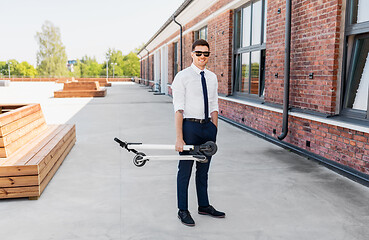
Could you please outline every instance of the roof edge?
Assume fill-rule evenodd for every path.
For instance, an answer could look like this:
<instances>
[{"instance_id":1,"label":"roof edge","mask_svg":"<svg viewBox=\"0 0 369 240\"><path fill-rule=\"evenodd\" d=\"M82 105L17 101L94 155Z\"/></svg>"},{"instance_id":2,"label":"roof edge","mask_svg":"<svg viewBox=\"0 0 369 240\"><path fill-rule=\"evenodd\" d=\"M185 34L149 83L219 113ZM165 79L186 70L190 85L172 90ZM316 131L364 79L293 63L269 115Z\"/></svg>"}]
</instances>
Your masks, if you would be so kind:
<instances>
[{"instance_id":1,"label":"roof edge","mask_svg":"<svg viewBox=\"0 0 369 240\"><path fill-rule=\"evenodd\" d=\"M193 0L185 0L181 5L162 26L151 38L139 51L137 54L138 55L156 38L173 20L173 18L178 16L189 4L193 2Z\"/></svg>"}]
</instances>

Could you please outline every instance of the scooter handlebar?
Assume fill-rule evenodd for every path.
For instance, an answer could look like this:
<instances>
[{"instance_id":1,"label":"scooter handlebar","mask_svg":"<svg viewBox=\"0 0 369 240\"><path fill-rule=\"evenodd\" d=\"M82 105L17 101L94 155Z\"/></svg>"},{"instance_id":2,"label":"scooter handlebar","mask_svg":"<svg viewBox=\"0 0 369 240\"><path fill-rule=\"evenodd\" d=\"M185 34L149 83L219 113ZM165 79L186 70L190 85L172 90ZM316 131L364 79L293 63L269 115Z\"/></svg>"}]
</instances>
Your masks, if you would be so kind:
<instances>
[{"instance_id":1,"label":"scooter handlebar","mask_svg":"<svg viewBox=\"0 0 369 240\"><path fill-rule=\"evenodd\" d=\"M114 137L114 141L116 141L121 147L126 148L127 147L127 143L120 140L121 139L115 138Z\"/></svg>"}]
</instances>

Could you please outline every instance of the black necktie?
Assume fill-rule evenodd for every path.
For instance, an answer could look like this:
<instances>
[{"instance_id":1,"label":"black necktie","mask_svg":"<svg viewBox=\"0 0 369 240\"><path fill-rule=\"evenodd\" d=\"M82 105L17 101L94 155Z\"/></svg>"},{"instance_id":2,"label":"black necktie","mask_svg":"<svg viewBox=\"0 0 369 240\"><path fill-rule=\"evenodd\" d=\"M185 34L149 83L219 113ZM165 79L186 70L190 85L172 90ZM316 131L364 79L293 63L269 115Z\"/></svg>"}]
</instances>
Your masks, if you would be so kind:
<instances>
[{"instance_id":1,"label":"black necktie","mask_svg":"<svg viewBox=\"0 0 369 240\"><path fill-rule=\"evenodd\" d=\"M202 87L204 99L204 105L205 121L209 120L208 119L209 114L208 103L208 96L206 82L204 75L204 71L202 71L200 72L201 76Z\"/></svg>"}]
</instances>

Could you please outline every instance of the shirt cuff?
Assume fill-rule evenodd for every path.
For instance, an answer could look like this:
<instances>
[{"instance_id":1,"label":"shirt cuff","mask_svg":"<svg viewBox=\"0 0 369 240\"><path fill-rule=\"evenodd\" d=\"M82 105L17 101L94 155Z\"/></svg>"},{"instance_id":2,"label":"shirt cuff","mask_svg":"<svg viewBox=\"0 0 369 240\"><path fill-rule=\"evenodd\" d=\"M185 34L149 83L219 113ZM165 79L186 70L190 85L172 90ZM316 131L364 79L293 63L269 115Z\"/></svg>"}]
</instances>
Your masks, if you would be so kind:
<instances>
[{"instance_id":1,"label":"shirt cuff","mask_svg":"<svg viewBox=\"0 0 369 240\"><path fill-rule=\"evenodd\" d=\"M184 111L184 106L174 106L174 110L175 114L178 110L180 110Z\"/></svg>"}]
</instances>

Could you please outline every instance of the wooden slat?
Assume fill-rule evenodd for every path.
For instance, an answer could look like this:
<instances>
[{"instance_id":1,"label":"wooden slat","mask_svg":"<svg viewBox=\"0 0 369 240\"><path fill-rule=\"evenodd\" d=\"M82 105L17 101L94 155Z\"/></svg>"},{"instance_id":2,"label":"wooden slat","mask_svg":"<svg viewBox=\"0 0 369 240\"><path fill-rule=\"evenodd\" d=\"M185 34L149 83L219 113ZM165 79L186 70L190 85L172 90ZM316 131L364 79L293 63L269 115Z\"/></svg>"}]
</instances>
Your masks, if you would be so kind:
<instances>
[{"instance_id":1,"label":"wooden slat","mask_svg":"<svg viewBox=\"0 0 369 240\"><path fill-rule=\"evenodd\" d=\"M0 167L3 166L24 165L25 165L25 162L29 161L30 158L52 139L53 135L53 131L57 131L57 132L61 131L63 127L60 125L48 125L46 130L41 134L36 137L30 142L21 148L16 151L11 157L7 158L0 158Z\"/></svg>"},{"instance_id":2,"label":"wooden slat","mask_svg":"<svg viewBox=\"0 0 369 240\"><path fill-rule=\"evenodd\" d=\"M12 110L17 109L17 108L25 106L27 104L23 104L16 103L12 104L1 104L1 106L3 109Z\"/></svg>"},{"instance_id":3,"label":"wooden slat","mask_svg":"<svg viewBox=\"0 0 369 240\"><path fill-rule=\"evenodd\" d=\"M93 82L76 82L64 83L63 90L64 91L82 90L98 90L100 89L99 82L95 81Z\"/></svg>"},{"instance_id":4,"label":"wooden slat","mask_svg":"<svg viewBox=\"0 0 369 240\"><path fill-rule=\"evenodd\" d=\"M41 162L36 158L34 157L38 156L45 157L50 154L54 154L57 149L56 147L63 143L58 143L64 138L69 138L69 137L75 130L74 125L62 125L62 129L57 133L53 134L53 138L34 156L28 160L25 164L26 165L34 165L38 164L41 169L42 162Z\"/></svg>"},{"instance_id":5,"label":"wooden slat","mask_svg":"<svg viewBox=\"0 0 369 240\"><path fill-rule=\"evenodd\" d=\"M6 177L0 177L0 188L7 187L29 186L38 186L39 184L39 177L36 175L32 176L24 176Z\"/></svg>"},{"instance_id":6,"label":"wooden slat","mask_svg":"<svg viewBox=\"0 0 369 240\"><path fill-rule=\"evenodd\" d=\"M0 198L11 198L30 197L35 197L40 196L40 190L39 186L30 186L28 187L24 187L6 188L0 188Z\"/></svg>"},{"instance_id":7,"label":"wooden slat","mask_svg":"<svg viewBox=\"0 0 369 240\"><path fill-rule=\"evenodd\" d=\"M76 141L76 138L73 138L66 149L63 153L59 158L57 162L53 165L53 167L44 178L40 185L40 193L42 193L60 166L74 145Z\"/></svg>"},{"instance_id":8,"label":"wooden slat","mask_svg":"<svg viewBox=\"0 0 369 240\"><path fill-rule=\"evenodd\" d=\"M20 148L35 137L36 136L47 129L47 127L46 123L41 124L41 125L17 140L8 145L4 148L0 148L0 158L9 157L9 156Z\"/></svg>"},{"instance_id":9,"label":"wooden slat","mask_svg":"<svg viewBox=\"0 0 369 240\"><path fill-rule=\"evenodd\" d=\"M17 141L19 139L33 131L37 129L40 125L45 124L46 124L45 120L43 116L40 117L32 122L6 135L7 136L0 137L0 147L4 147L5 145L5 148L10 144Z\"/></svg>"},{"instance_id":10,"label":"wooden slat","mask_svg":"<svg viewBox=\"0 0 369 240\"><path fill-rule=\"evenodd\" d=\"M0 136L4 136L18 129L43 116L42 111L36 111L36 112L10 123L6 125L0 127Z\"/></svg>"},{"instance_id":11,"label":"wooden slat","mask_svg":"<svg viewBox=\"0 0 369 240\"><path fill-rule=\"evenodd\" d=\"M0 176L24 176L37 174L38 170L38 166L36 165L30 165L28 166L4 166L0 167Z\"/></svg>"},{"instance_id":12,"label":"wooden slat","mask_svg":"<svg viewBox=\"0 0 369 240\"><path fill-rule=\"evenodd\" d=\"M0 115L0 126L3 126L21 118L28 115L41 110L40 104L31 104L27 105L23 105L23 107L20 107L14 110Z\"/></svg>"},{"instance_id":13,"label":"wooden slat","mask_svg":"<svg viewBox=\"0 0 369 240\"><path fill-rule=\"evenodd\" d=\"M110 87L111 85L112 84L108 82L106 78L81 78L77 80L80 82L85 82L98 81L100 86L106 87Z\"/></svg>"},{"instance_id":14,"label":"wooden slat","mask_svg":"<svg viewBox=\"0 0 369 240\"><path fill-rule=\"evenodd\" d=\"M53 131L49 133L46 137L42 138L38 145L31 150L27 155L15 163L14 165L28 165L30 164L26 164L36 155L40 155L42 154L38 154L54 139L54 137L62 131L65 127L64 125L54 125L55 127Z\"/></svg>"},{"instance_id":15,"label":"wooden slat","mask_svg":"<svg viewBox=\"0 0 369 240\"><path fill-rule=\"evenodd\" d=\"M102 97L106 96L106 89L101 89L103 90L88 90L70 91L55 91L54 94L54 98L63 98L82 97Z\"/></svg>"},{"instance_id":16,"label":"wooden slat","mask_svg":"<svg viewBox=\"0 0 369 240\"><path fill-rule=\"evenodd\" d=\"M39 166L39 170L40 172L39 174L40 178L41 183L45 177L52 168L54 164L58 161L59 157L63 154L70 143L76 139L75 135L72 131L72 135L67 139L60 144L61 145L55 153L55 155L49 155L46 157L45 158Z\"/></svg>"}]
</instances>

